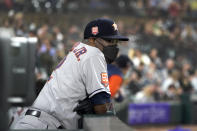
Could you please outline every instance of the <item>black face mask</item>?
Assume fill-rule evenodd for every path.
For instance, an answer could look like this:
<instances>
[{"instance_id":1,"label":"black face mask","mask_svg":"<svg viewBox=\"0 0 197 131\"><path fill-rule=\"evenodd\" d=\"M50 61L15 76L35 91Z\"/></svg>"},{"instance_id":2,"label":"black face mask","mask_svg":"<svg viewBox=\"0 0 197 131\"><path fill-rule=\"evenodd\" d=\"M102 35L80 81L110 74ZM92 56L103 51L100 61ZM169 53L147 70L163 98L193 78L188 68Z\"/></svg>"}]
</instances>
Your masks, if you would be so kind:
<instances>
[{"instance_id":1,"label":"black face mask","mask_svg":"<svg viewBox=\"0 0 197 131\"><path fill-rule=\"evenodd\" d=\"M107 64L111 64L116 58L119 51L119 47L118 49L117 45L112 45L108 46L103 46L103 51Z\"/></svg>"}]
</instances>

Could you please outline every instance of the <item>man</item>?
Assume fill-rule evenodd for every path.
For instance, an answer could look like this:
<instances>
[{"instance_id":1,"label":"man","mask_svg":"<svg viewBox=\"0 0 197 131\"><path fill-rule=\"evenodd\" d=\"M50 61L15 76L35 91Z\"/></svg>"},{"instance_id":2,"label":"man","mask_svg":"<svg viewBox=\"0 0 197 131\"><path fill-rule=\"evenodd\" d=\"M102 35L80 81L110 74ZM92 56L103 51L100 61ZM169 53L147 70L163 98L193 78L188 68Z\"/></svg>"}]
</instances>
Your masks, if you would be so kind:
<instances>
[{"instance_id":1,"label":"man","mask_svg":"<svg viewBox=\"0 0 197 131\"><path fill-rule=\"evenodd\" d=\"M111 20L107 19L99 19L89 22L85 28L84 35L84 42L82 43L80 42L75 44L72 49L67 56L62 61L53 72L48 81L45 85L37 98L31 108L28 109L17 123L15 126L15 129L27 129L31 128L38 129L55 129L59 128L72 129L76 129L78 125L78 121L81 115L88 113L103 114L107 112L108 105L110 102L110 92L108 83L107 68L107 63L113 62L117 55L118 51L117 45L118 41L128 41L128 37L120 36L118 33L117 25ZM92 109L88 108L92 106Z\"/></svg>"},{"instance_id":2,"label":"man","mask_svg":"<svg viewBox=\"0 0 197 131\"><path fill-rule=\"evenodd\" d=\"M116 101L120 102L124 99L123 98L120 92L120 87L122 86L124 79L124 75L126 75L132 64L131 60L127 57L129 56L124 55L120 55L115 61L113 64L108 64L107 67L108 72L109 84L111 95L112 98L115 98Z\"/></svg>"}]
</instances>

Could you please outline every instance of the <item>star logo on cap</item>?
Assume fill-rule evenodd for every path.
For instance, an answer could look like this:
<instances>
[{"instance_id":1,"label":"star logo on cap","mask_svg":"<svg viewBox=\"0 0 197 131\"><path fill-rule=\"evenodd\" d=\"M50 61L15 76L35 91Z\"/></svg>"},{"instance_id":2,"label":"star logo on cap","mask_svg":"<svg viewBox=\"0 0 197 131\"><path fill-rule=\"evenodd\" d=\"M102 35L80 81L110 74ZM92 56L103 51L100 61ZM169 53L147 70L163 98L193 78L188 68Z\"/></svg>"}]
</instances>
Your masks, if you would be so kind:
<instances>
[{"instance_id":1,"label":"star logo on cap","mask_svg":"<svg viewBox=\"0 0 197 131\"><path fill-rule=\"evenodd\" d=\"M114 23L112 26L113 26L114 30L118 30L117 24Z\"/></svg>"},{"instance_id":2,"label":"star logo on cap","mask_svg":"<svg viewBox=\"0 0 197 131\"><path fill-rule=\"evenodd\" d=\"M99 33L98 28L97 26L93 27L92 28L92 33L93 35L97 35Z\"/></svg>"}]
</instances>

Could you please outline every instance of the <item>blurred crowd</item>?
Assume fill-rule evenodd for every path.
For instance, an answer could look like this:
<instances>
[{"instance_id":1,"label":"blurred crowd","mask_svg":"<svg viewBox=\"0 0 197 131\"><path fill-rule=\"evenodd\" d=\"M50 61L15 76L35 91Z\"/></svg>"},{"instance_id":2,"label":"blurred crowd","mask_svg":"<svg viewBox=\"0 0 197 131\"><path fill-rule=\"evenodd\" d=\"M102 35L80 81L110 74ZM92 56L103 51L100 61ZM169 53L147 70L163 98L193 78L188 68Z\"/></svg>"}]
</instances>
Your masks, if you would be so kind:
<instances>
[{"instance_id":1,"label":"blurred crowd","mask_svg":"<svg viewBox=\"0 0 197 131\"><path fill-rule=\"evenodd\" d=\"M158 57L158 53L157 49L153 48L154 49L151 49L149 54L143 54L140 50L136 50L134 55L131 57L133 64L132 68L131 73L126 79L129 80L127 87L131 94L132 98L134 102L139 103L161 101L174 100L172 101L180 100L181 95L190 95L197 92L197 69L191 65L191 63L185 59L184 59L180 61L175 61L174 59L170 58L169 58L164 61L163 62L159 56Z\"/></svg>"},{"instance_id":2,"label":"blurred crowd","mask_svg":"<svg viewBox=\"0 0 197 131\"><path fill-rule=\"evenodd\" d=\"M94 11L98 10L99 12L108 10L109 13L109 11L116 12L123 12L129 14L140 16L158 16L162 15L163 17L167 16L174 17L185 17L189 16L192 17L196 17L197 9L197 1L195 0L115 0L117 1L111 0L85 0L81 1L77 0L32 0L28 1L22 0L2 0L4 1L0 1L0 10L6 10L13 9L18 11L20 10L32 12L45 12L49 13L58 12L76 12L80 10L80 9L85 11L89 10Z\"/></svg>"},{"instance_id":3,"label":"blurred crowd","mask_svg":"<svg viewBox=\"0 0 197 131\"><path fill-rule=\"evenodd\" d=\"M189 94L197 92L197 72L195 54L197 50L197 26L195 21L188 21L184 18L189 14L192 16L197 16L197 0L192 0L188 1L184 0L135 0L130 3L132 8L136 13L140 13L142 17L133 17L129 15L122 17L125 19L118 19L117 24L121 33L130 37L131 41L128 43L123 43L120 54L127 54L131 60L133 64L131 68L125 76L125 82L123 86L129 91L134 102L150 102L164 100L178 100L183 93L189 93ZM48 79L51 73L56 66L68 53L74 43L83 39L83 27L92 17L85 17L78 22L74 22L71 20L64 21L66 28L59 24L64 19L60 16L58 20L51 17L49 22L41 22L40 24L38 19L36 24L27 13L10 10L7 17L6 17L0 21L1 27L13 29L16 36L33 37L38 37L38 42L36 48L36 70L37 86L41 87L46 80ZM147 17L152 16L156 14L162 14L162 17ZM106 15L105 17L109 17L117 19L115 15ZM91 0L91 2L99 2L96 0ZM127 1L125 1L125 6Z\"/></svg>"},{"instance_id":4,"label":"blurred crowd","mask_svg":"<svg viewBox=\"0 0 197 131\"><path fill-rule=\"evenodd\" d=\"M191 15L195 16L197 8L196 5L196 0L136 0L132 1L132 4L131 4L135 11L138 12L138 15L147 15L151 16L160 15L162 14L163 17L167 16L172 17L184 17L190 14Z\"/></svg>"}]
</instances>

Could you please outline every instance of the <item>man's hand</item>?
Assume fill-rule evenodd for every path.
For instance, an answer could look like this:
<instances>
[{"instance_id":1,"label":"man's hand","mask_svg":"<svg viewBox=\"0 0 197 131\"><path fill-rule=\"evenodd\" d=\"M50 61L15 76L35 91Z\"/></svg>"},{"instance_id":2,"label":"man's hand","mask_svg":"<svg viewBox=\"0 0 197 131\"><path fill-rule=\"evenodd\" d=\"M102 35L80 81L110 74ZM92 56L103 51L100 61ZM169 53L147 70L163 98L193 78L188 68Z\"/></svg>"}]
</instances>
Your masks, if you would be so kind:
<instances>
[{"instance_id":1,"label":"man's hand","mask_svg":"<svg viewBox=\"0 0 197 131\"><path fill-rule=\"evenodd\" d=\"M92 106L91 102L89 98L87 98L85 99L81 101L80 100L77 106L78 107L75 107L73 111L75 112L76 110L77 114L81 115L86 114L94 114L93 104Z\"/></svg>"},{"instance_id":2,"label":"man's hand","mask_svg":"<svg viewBox=\"0 0 197 131\"><path fill-rule=\"evenodd\" d=\"M105 114L107 111L107 104L104 104L100 105L96 105L94 106L94 110L96 114Z\"/></svg>"}]
</instances>

